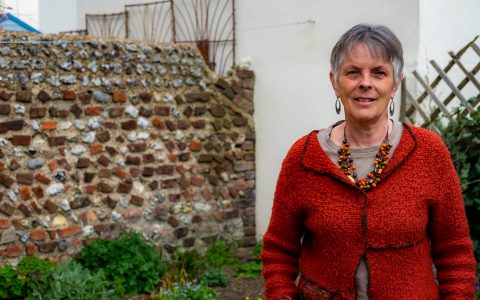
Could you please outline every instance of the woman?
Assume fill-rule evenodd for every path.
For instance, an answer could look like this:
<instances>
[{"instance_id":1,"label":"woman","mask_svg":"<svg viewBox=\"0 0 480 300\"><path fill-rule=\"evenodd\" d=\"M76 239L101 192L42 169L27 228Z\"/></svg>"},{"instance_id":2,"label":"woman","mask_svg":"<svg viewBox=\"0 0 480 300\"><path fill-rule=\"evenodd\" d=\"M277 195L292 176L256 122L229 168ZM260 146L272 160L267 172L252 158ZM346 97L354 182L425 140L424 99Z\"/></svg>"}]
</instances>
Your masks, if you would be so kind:
<instances>
[{"instance_id":1,"label":"woman","mask_svg":"<svg viewBox=\"0 0 480 300\"><path fill-rule=\"evenodd\" d=\"M319 131L314 131L298 140L292 147L284 160L277 184L270 223L264 238L262 257L264 266L265 294L267 299L368 299L372 300L407 299L412 300L459 299L472 300L475 277L475 263L463 203L460 185L447 149L441 139L430 131L389 119L394 109L393 99L402 79L403 53L399 40L387 27L361 24L353 27L342 36L332 50L330 79L337 99L335 108L338 114L344 106L345 120Z\"/></svg>"}]
</instances>

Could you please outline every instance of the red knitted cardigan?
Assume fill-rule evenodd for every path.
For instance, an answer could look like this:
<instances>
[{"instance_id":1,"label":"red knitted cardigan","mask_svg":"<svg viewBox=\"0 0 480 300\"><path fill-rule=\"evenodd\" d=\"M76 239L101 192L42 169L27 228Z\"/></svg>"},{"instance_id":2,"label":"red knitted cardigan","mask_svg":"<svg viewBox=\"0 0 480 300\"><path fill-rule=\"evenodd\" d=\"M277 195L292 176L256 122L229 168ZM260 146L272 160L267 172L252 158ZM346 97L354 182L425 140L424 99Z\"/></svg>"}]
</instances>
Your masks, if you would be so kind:
<instances>
[{"instance_id":1,"label":"red knitted cardigan","mask_svg":"<svg viewBox=\"0 0 480 300\"><path fill-rule=\"evenodd\" d=\"M283 162L277 184L269 227L264 235L262 257L266 299L356 299L355 274L362 256L367 262L369 278L368 294L370 300L411 299L420 300L473 299L475 276L475 261L462 199L461 188L447 148L438 136L427 130L405 124L399 145L386 168L377 187L367 192L362 191L354 185L321 149L315 131L299 139L291 148ZM435 280L432 262L438 271Z\"/></svg>"}]
</instances>

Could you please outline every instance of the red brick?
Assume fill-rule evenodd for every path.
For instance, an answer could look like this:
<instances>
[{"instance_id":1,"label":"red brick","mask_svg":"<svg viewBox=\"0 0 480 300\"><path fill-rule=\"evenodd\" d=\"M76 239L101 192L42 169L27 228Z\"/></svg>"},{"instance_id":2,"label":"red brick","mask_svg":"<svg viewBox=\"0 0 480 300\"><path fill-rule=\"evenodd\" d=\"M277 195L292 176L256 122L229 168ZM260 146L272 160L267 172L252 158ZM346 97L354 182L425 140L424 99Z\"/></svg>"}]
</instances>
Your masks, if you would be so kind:
<instances>
[{"instance_id":1,"label":"red brick","mask_svg":"<svg viewBox=\"0 0 480 300\"><path fill-rule=\"evenodd\" d=\"M66 100L75 100L77 95L76 96L76 92L73 90L65 90L63 93L63 99Z\"/></svg>"},{"instance_id":2,"label":"red brick","mask_svg":"<svg viewBox=\"0 0 480 300\"><path fill-rule=\"evenodd\" d=\"M60 146L64 145L66 141L66 137L64 136L52 136L47 138L49 146L51 147Z\"/></svg>"},{"instance_id":3,"label":"red brick","mask_svg":"<svg viewBox=\"0 0 480 300\"><path fill-rule=\"evenodd\" d=\"M34 187L33 186L32 190L36 197L38 199L42 198L44 196L43 189L40 185L38 185Z\"/></svg>"},{"instance_id":4,"label":"red brick","mask_svg":"<svg viewBox=\"0 0 480 300\"><path fill-rule=\"evenodd\" d=\"M21 186L23 187L20 187L19 191L23 200L29 200L31 197L31 193L29 188L25 186Z\"/></svg>"},{"instance_id":5,"label":"red brick","mask_svg":"<svg viewBox=\"0 0 480 300\"><path fill-rule=\"evenodd\" d=\"M170 115L170 107L166 106L155 106L154 109L154 113L157 115L163 116L167 116Z\"/></svg>"},{"instance_id":6,"label":"red brick","mask_svg":"<svg viewBox=\"0 0 480 300\"><path fill-rule=\"evenodd\" d=\"M30 118L43 118L46 114L46 107L31 107L30 110Z\"/></svg>"},{"instance_id":7,"label":"red brick","mask_svg":"<svg viewBox=\"0 0 480 300\"><path fill-rule=\"evenodd\" d=\"M96 139L101 143L105 143L109 141L110 139L110 135L109 131L105 130L106 131L101 131L96 133Z\"/></svg>"},{"instance_id":8,"label":"red brick","mask_svg":"<svg viewBox=\"0 0 480 300\"><path fill-rule=\"evenodd\" d=\"M49 236L49 237L51 240L55 240L57 237L57 230L51 229L52 230L47 230L47 232Z\"/></svg>"},{"instance_id":9,"label":"red brick","mask_svg":"<svg viewBox=\"0 0 480 300\"><path fill-rule=\"evenodd\" d=\"M25 249L26 255L31 256L32 256L36 253L36 249L37 250L35 245L33 244L27 244L25 247Z\"/></svg>"},{"instance_id":10,"label":"red brick","mask_svg":"<svg viewBox=\"0 0 480 300\"><path fill-rule=\"evenodd\" d=\"M72 239L71 242L71 246L75 248L77 248L81 246L82 244L81 240L77 239Z\"/></svg>"},{"instance_id":11,"label":"red brick","mask_svg":"<svg viewBox=\"0 0 480 300\"><path fill-rule=\"evenodd\" d=\"M30 232L30 239L33 241L42 241L46 239L47 237L47 233L45 230L39 229L35 229Z\"/></svg>"},{"instance_id":12,"label":"red brick","mask_svg":"<svg viewBox=\"0 0 480 300\"><path fill-rule=\"evenodd\" d=\"M160 129L164 129L165 127L165 123L159 118L154 118L152 121L152 125L157 128Z\"/></svg>"},{"instance_id":13,"label":"red brick","mask_svg":"<svg viewBox=\"0 0 480 300\"><path fill-rule=\"evenodd\" d=\"M139 96L142 100L142 101L146 103L150 101L152 97L150 93L146 92L143 92L139 94Z\"/></svg>"},{"instance_id":14,"label":"red brick","mask_svg":"<svg viewBox=\"0 0 480 300\"><path fill-rule=\"evenodd\" d=\"M59 228L58 232L60 236L65 238L68 237L73 236L80 233L81 231L81 230L80 226L76 225L75 225L64 228L60 229Z\"/></svg>"},{"instance_id":15,"label":"red brick","mask_svg":"<svg viewBox=\"0 0 480 300\"><path fill-rule=\"evenodd\" d=\"M193 176L190 180L190 182L192 185L199 186L199 187L203 185L204 184L204 180L202 178L195 176Z\"/></svg>"},{"instance_id":16,"label":"red brick","mask_svg":"<svg viewBox=\"0 0 480 300\"><path fill-rule=\"evenodd\" d=\"M38 214L41 214L41 208L37 202L36 201L32 201L31 204L32 209Z\"/></svg>"},{"instance_id":17,"label":"red brick","mask_svg":"<svg viewBox=\"0 0 480 300\"><path fill-rule=\"evenodd\" d=\"M196 129L202 129L206 127L206 123L205 120L195 120L191 122L192 126Z\"/></svg>"},{"instance_id":18,"label":"red brick","mask_svg":"<svg viewBox=\"0 0 480 300\"><path fill-rule=\"evenodd\" d=\"M20 220L18 219L12 219L12 223L16 230L24 230L25 228L22 224Z\"/></svg>"},{"instance_id":19,"label":"red brick","mask_svg":"<svg viewBox=\"0 0 480 300\"><path fill-rule=\"evenodd\" d=\"M169 153L171 154L167 154L169 155L167 156L170 162L175 162L177 158L177 155L173 153Z\"/></svg>"},{"instance_id":20,"label":"red brick","mask_svg":"<svg viewBox=\"0 0 480 300\"><path fill-rule=\"evenodd\" d=\"M115 175L121 178L125 178L127 177L127 173L122 169L119 167L117 166L112 169L112 170Z\"/></svg>"},{"instance_id":21,"label":"red brick","mask_svg":"<svg viewBox=\"0 0 480 300\"><path fill-rule=\"evenodd\" d=\"M51 160L47 163L49 164L47 164L50 171L54 171L57 168L58 164L56 160L54 159Z\"/></svg>"},{"instance_id":22,"label":"red brick","mask_svg":"<svg viewBox=\"0 0 480 300\"><path fill-rule=\"evenodd\" d=\"M10 227L10 223L8 219L0 219L0 229L8 229Z\"/></svg>"},{"instance_id":23,"label":"red brick","mask_svg":"<svg viewBox=\"0 0 480 300\"><path fill-rule=\"evenodd\" d=\"M14 245L10 246L5 249L6 251L6 256L9 257L19 257L22 253L22 248L18 245Z\"/></svg>"},{"instance_id":24,"label":"red brick","mask_svg":"<svg viewBox=\"0 0 480 300\"><path fill-rule=\"evenodd\" d=\"M16 94L16 101L20 102L24 102L28 103L31 102L32 98L30 91L25 90L23 91L17 91Z\"/></svg>"},{"instance_id":25,"label":"red brick","mask_svg":"<svg viewBox=\"0 0 480 300\"><path fill-rule=\"evenodd\" d=\"M17 173L16 176L17 184L30 185L33 183L33 174L31 173Z\"/></svg>"},{"instance_id":26,"label":"red brick","mask_svg":"<svg viewBox=\"0 0 480 300\"><path fill-rule=\"evenodd\" d=\"M91 154L97 154L103 152L103 145L99 144L94 144L90 145L90 150Z\"/></svg>"},{"instance_id":27,"label":"red brick","mask_svg":"<svg viewBox=\"0 0 480 300\"><path fill-rule=\"evenodd\" d=\"M85 116L96 116L100 115L102 111L102 107L100 106L89 106L84 109Z\"/></svg>"},{"instance_id":28,"label":"red brick","mask_svg":"<svg viewBox=\"0 0 480 300\"><path fill-rule=\"evenodd\" d=\"M112 98L113 102L125 102L127 99L127 95L123 92L113 92L112 94Z\"/></svg>"},{"instance_id":29,"label":"red brick","mask_svg":"<svg viewBox=\"0 0 480 300\"><path fill-rule=\"evenodd\" d=\"M93 184L90 184L86 186L85 189L87 193L92 194L95 192L96 188L97 187Z\"/></svg>"},{"instance_id":30,"label":"red brick","mask_svg":"<svg viewBox=\"0 0 480 300\"><path fill-rule=\"evenodd\" d=\"M11 110L11 108L10 104L0 104L0 114L3 115L9 115Z\"/></svg>"},{"instance_id":31,"label":"red brick","mask_svg":"<svg viewBox=\"0 0 480 300\"><path fill-rule=\"evenodd\" d=\"M42 129L45 130L56 130L57 128L57 122L55 121L43 121L42 124Z\"/></svg>"},{"instance_id":32,"label":"red brick","mask_svg":"<svg viewBox=\"0 0 480 300\"><path fill-rule=\"evenodd\" d=\"M123 215L124 219L129 219L138 218L142 216L142 209L132 208L134 209L129 209L123 212Z\"/></svg>"},{"instance_id":33,"label":"red brick","mask_svg":"<svg viewBox=\"0 0 480 300\"><path fill-rule=\"evenodd\" d=\"M35 179L40 182L46 184L50 184L51 180L47 177L44 175L40 173L36 173L38 174L35 174Z\"/></svg>"},{"instance_id":34,"label":"red brick","mask_svg":"<svg viewBox=\"0 0 480 300\"><path fill-rule=\"evenodd\" d=\"M210 189L205 187L202 191L202 192L204 196L207 201L212 199L213 198L213 194L211 190Z\"/></svg>"},{"instance_id":35,"label":"red brick","mask_svg":"<svg viewBox=\"0 0 480 300\"><path fill-rule=\"evenodd\" d=\"M0 122L0 133L4 133L10 130L21 130L23 127L25 123L23 119L19 119L21 120L14 120L10 121Z\"/></svg>"},{"instance_id":36,"label":"red brick","mask_svg":"<svg viewBox=\"0 0 480 300\"><path fill-rule=\"evenodd\" d=\"M119 117L123 114L124 110L124 108L122 107L111 107L109 110L109 116L112 118Z\"/></svg>"},{"instance_id":37,"label":"red brick","mask_svg":"<svg viewBox=\"0 0 480 300\"><path fill-rule=\"evenodd\" d=\"M194 140L192 140L189 146L189 149L192 151L200 151L202 148L202 143L198 141Z\"/></svg>"},{"instance_id":38,"label":"red brick","mask_svg":"<svg viewBox=\"0 0 480 300\"><path fill-rule=\"evenodd\" d=\"M50 253L54 252L54 251L57 246L58 242L56 241L51 241L53 242L39 243L37 245L37 249L38 247L39 252L44 253Z\"/></svg>"},{"instance_id":39,"label":"red brick","mask_svg":"<svg viewBox=\"0 0 480 300\"><path fill-rule=\"evenodd\" d=\"M137 124L136 120L128 120L121 123L121 128L124 130L135 130L137 128Z\"/></svg>"},{"instance_id":40,"label":"red brick","mask_svg":"<svg viewBox=\"0 0 480 300\"><path fill-rule=\"evenodd\" d=\"M114 188L110 185L102 181L97 184L97 190L103 193L112 193Z\"/></svg>"},{"instance_id":41,"label":"red brick","mask_svg":"<svg viewBox=\"0 0 480 300\"><path fill-rule=\"evenodd\" d=\"M11 139L11 143L16 146L29 146L31 142L32 137L29 135L13 135Z\"/></svg>"},{"instance_id":42,"label":"red brick","mask_svg":"<svg viewBox=\"0 0 480 300\"><path fill-rule=\"evenodd\" d=\"M106 168L103 168L98 170L98 174L99 178L110 178L112 176L112 172L111 170Z\"/></svg>"}]
</instances>

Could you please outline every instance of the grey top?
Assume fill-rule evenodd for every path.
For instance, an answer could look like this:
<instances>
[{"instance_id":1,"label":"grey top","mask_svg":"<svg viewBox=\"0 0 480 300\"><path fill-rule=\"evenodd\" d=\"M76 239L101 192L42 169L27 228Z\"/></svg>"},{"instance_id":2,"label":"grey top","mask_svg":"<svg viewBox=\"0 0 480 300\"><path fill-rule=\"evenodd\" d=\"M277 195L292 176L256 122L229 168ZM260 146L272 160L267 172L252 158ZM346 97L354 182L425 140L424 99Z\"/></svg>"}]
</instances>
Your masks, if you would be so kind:
<instances>
[{"instance_id":1,"label":"grey top","mask_svg":"<svg viewBox=\"0 0 480 300\"><path fill-rule=\"evenodd\" d=\"M359 178L365 178L372 168L374 160L380 146L379 144L378 146L366 148L354 148L350 147L351 153L351 157L354 161L353 164L358 167L356 171ZM322 129L318 132L318 137L319 143L322 148L335 165L338 165L338 152L340 145L335 144L330 138L330 134L332 130L333 126L328 127L330 128ZM368 271L365 259L362 257L356 273L357 300L368 300L367 290L368 286ZM392 156L400 141L401 136L403 132L403 127L402 123L398 121L394 121L392 130L389 136L390 143L392 144L392 148L390 150L390 157Z\"/></svg>"}]
</instances>

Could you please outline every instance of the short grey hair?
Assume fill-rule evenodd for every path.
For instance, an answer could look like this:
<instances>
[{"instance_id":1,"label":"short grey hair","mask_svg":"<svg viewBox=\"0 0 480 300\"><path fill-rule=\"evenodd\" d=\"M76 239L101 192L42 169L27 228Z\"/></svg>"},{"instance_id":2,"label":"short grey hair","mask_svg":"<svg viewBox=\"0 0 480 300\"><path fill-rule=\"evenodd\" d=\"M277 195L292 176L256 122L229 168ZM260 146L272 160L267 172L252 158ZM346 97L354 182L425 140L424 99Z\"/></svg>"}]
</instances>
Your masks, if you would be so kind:
<instances>
[{"instance_id":1,"label":"short grey hair","mask_svg":"<svg viewBox=\"0 0 480 300\"><path fill-rule=\"evenodd\" d=\"M359 24L354 26L342 35L335 45L332 50L330 59L331 69L334 75L335 83L338 79L339 71L343 58L347 55L351 55L354 47L359 44L362 44L366 46L372 56L383 59L390 62L393 68L394 81L397 85L401 79L404 62L403 55L403 51L401 43L395 34L388 28L382 25Z\"/></svg>"}]
</instances>

